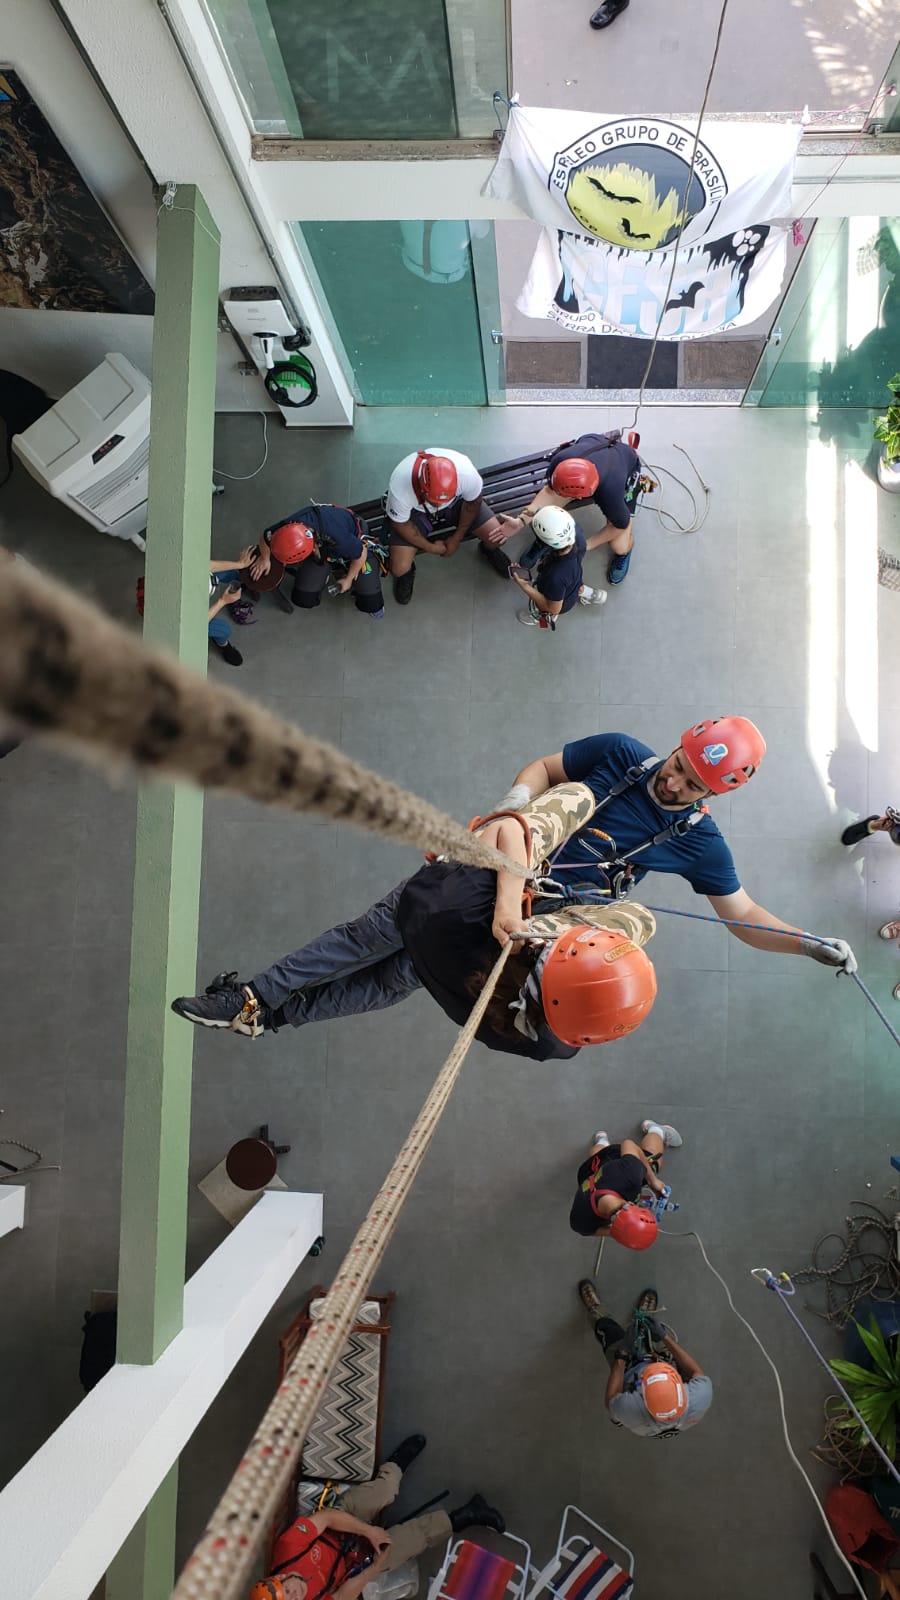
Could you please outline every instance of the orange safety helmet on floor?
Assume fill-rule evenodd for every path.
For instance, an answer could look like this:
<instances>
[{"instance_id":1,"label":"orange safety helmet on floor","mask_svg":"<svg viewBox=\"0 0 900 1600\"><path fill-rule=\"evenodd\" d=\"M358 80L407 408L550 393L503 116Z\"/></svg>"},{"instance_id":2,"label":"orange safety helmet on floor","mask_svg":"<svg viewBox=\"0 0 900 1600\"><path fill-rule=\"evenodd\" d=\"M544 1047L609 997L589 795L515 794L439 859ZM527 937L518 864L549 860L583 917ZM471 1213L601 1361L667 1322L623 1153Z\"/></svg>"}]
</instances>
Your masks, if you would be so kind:
<instances>
[{"instance_id":1,"label":"orange safety helmet on floor","mask_svg":"<svg viewBox=\"0 0 900 1600\"><path fill-rule=\"evenodd\" d=\"M683 733L681 743L682 750L697 774L713 793L724 794L749 781L757 770L766 752L766 743L761 733L752 721L739 715L701 721Z\"/></svg>"},{"instance_id":2,"label":"orange safety helmet on floor","mask_svg":"<svg viewBox=\"0 0 900 1600\"><path fill-rule=\"evenodd\" d=\"M550 486L554 492L565 496L570 499L582 499L592 496L597 490L599 483L599 473L597 467L591 462L582 458L570 458L559 463L551 474Z\"/></svg>"},{"instance_id":3,"label":"orange safety helmet on floor","mask_svg":"<svg viewBox=\"0 0 900 1600\"><path fill-rule=\"evenodd\" d=\"M649 1248L654 1244L658 1235L658 1225L654 1213L645 1206L632 1202L627 1202L614 1213L611 1219L609 1229L610 1237L628 1249L641 1250Z\"/></svg>"},{"instance_id":4,"label":"orange safety helmet on floor","mask_svg":"<svg viewBox=\"0 0 900 1600\"><path fill-rule=\"evenodd\" d=\"M281 1580L275 1577L271 1577L267 1579L258 1581L250 1591L249 1600L285 1600L285 1591Z\"/></svg>"},{"instance_id":5,"label":"orange safety helmet on floor","mask_svg":"<svg viewBox=\"0 0 900 1600\"><path fill-rule=\"evenodd\" d=\"M685 1414L688 1404L687 1394L681 1376L672 1364L664 1361L653 1361L644 1366L640 1373L641 1393L646 1408L651 1417L659 1423L671 1425L676 1422Z\"/></svg>"},{"instance_id":6,"label":"orange safety helmet on floor","mask_svg":"<svg viewBox=\"0 0 900 1600\"><path fill-rule=\"evenodd\" d=\"M413 487L417 497L426 504L436 507L447 506L455 500L459 492L458 474L455 464L448 457L428 454L420 450L414 463L412 475Z\"/></svg>"},{"instance_id":7,"label":"orange safety helmet on floor","mask_svg":"<svg viewBox=\"0 0 900 1600\"><path fill-rule=\"evenodd\" d=\"M285 566L294 565L306 559L313 551L315 544L313 532L308 525L295 521L291 521L283 524L274 530L269 541L270 549L273 556Z\"/></svg>"},{"instance_id":8,"label":"orange safety helmet on floor","mask_svg":"<svg viewBox=\"0 0 900 1600\"><path fill-rule=\"evenodd\" d=\"M621 1037L637 1028L653 1006L657 990L654 967L645 952L622 933L609 929L577 924L558 937L550 947L541 974L541 998L548 1027L562 1042L575 1046L604 1043Z\"/></svg>"}]
</instances>

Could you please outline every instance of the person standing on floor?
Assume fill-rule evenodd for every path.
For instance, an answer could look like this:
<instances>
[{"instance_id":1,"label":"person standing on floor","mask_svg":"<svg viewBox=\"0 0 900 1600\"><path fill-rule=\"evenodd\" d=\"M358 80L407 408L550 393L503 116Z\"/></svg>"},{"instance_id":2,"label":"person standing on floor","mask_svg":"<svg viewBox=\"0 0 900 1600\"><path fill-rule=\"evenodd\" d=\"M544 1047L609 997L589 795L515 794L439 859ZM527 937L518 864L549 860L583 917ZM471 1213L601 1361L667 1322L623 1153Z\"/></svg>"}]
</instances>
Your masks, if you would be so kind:
<instances>
[{"instance_id":1,"label":"person standing on floor","mask_svg":"<svg viewBox=\"0 0 900 1600\"><path fill-rule=\"evenodd\" d=\"M504 1516L478 1493L449 1513L438 1509L396 1524L388 1532L371 1521L393 1504L399 1493L403 1474L426 1446L424 1435L413 1435L403 1441L369 1482L353 1486L340 1496L340 1507L322 1510L296 1519L275 1541L270 1576L253 1587L249 1600L357 1600L365 1586L380 1573L394 1570L432 1546L444 1544L451 1535L475 1526L505 1533Z\"/></svg>"},{"instance_id":2,"label":"person standing on floor","mask_svg":"<svg viewBox=\"0 0 900 1600\"><path fill-rule=\"evenodd\" d=\"M394 581L394 597L401 606L410 603L415 581L417 554L428 553L451 559L463 541L474 537L486 543L500 531L500 522L483 498L483 479L469 458L461 453L444 447L432 447L405 455L391 474L386 500L386 518L391 541L390 568Z\"/></svg>"},{"instance_id":3,"label":"person standing on floor","mask_svg":"<svg viewBox=\"0 0 900 1600\"><path fill-rule=\"evenodd\" d=\"M642 1144L627 1139L613 1144L605 1131L596 1132L586 1159L579 1167L576 1178L577 1188L569 1218L571 1230L585 1237L607 1236L629 1249L642 1250L649 1248L656 1241L658 1226L654 1212L639 1202L642 1191L646 1186L657 1198L665 1194L665 1186L659 1176L664 1148L679 1148L684 1141L672 1126L647 1119L641 1124Z\"/></svg>"},{"instance_id":4,"label":"person standing on floor","mask_svg":"<svg viewBox=\"0 0 900 1600\"><path fill-rule=\"evenodd\" d=\"M271 571L273 558L291 572L293 579L291 601L297 609L313 609L319 606L322 594L331 579L339 594L352 593L357 610L375 621L384 618L384 604L377 558L369 549L366 524L350 509L331 504L311 503L266 529L259 543L251 571L251 581L263 580Z\"/></svg>"},{"instance_id":5,"label":"person standing on floor","mask_svg":"<svg viewBox=\"0 0 900 1600\"><path fill-rule=\"evenodd\" d=\"M556 619L574 608L577 602L587 606L604 604L607 598L606 590L596 590L583 583L583 559L586 547L583 530L568 511L549 505L536 514L532 526L542 552L530 569L514 563L510 567L510 576L528 600L527 608L517 612L517 620L524 625L555 629Z\"/></svg>"},{"instance_id":6,"label":"person standing on floor","mask_svg":"<svg viewBox=\"0 0 900 1600\"><path fill-rule=\"evenodd\" d=\"M713 1383L692 1356L678 1343L671 1331L655 1318L659 1298L655 1288L649 1287L638 1296L627 1333L604 1309L592 1280L585 1277L578 1284L579 1297L591 1319L595 1335L605 1354L610 1368L605 1393L605 1405L613 1423L643 1437L670 1437L697 1424L709 1410L713 1399Z\"/></svg>"},{"instance_id":7,"label":"person standing on floor","mask_svg":"<svg viewBox=\"0 0 900 1600\"><path fill-rule=\"evenodd\" d=\"M640 474L640 461L635 449L616 435L585 434L556 450L548 464L546 484L517 516L499 518L499 529L489 531L488 544L499 544L531 524L540 509L547 506L567 507L593 500L606 518L606 525L586 538L586 552L608 545L610 557L607 567L607 581L613 585L621 584L628 572L633 544L633 504L635 488Z\"/></svg>"}]
</instances>

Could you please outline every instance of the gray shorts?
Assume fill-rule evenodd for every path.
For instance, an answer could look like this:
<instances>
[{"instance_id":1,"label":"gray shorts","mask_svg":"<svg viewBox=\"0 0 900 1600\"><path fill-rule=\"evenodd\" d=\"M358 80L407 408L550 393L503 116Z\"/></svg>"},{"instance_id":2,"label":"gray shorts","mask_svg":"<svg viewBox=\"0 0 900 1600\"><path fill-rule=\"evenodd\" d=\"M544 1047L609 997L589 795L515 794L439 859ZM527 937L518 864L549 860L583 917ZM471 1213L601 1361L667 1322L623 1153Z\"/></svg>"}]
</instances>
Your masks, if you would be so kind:
<instances>
[{"instance_id":1,"label":"gray shorts","mask_svg":"<svg viewBox=\"0 0 900 1600\"><path fill-rule=\"evenodd\" d=\"M430 543L439 541L456 528L464 501L459 498L448 506L430 515L413 509L409 519ZM484 498L465 539L474 538L476 530L494 517L495 513ZM397 530L394 524L387 521L386 526L390 531L389 544L393 547L414 548Z\"/></svg>"}]
</instances>

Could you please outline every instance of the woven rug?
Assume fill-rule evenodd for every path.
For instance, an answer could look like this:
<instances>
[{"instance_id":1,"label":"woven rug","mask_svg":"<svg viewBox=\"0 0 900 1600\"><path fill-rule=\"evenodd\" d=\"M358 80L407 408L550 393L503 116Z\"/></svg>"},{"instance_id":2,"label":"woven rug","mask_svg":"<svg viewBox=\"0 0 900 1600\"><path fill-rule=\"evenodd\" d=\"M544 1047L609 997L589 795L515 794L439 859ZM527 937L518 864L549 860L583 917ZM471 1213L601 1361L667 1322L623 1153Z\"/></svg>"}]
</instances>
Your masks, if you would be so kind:
<instances>
[{"instance_id":1,"label":"woven rug","mask_svg":"<svg viewBox=\"0 0 900 1600\"><path fill-rule=\"evenodd\" d=\"M383 1338L353 1332L349 1338L312 1423L304 1448L301 1463L301 1474L303 1478L334 1479L346 1484L365 1482L372 1478L376 1467L375 1452L380 1366L384 1345ZM366 1301L361 1308L357 1322L377 1324L381 1317L381 1308L377 1301ZM310 1305L310 1317L314 1322L321 1313L322 1299Z\"/></svg>"}]
</instances>

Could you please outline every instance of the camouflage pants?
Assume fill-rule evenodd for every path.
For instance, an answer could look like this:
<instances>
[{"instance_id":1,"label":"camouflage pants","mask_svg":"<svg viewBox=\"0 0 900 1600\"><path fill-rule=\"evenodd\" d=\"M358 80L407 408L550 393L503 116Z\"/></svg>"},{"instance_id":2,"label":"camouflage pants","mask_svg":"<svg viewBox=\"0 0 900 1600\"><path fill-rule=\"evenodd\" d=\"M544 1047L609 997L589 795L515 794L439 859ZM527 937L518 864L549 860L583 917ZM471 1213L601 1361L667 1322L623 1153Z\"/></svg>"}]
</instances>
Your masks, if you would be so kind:
<instances>
[{"instance_id":1,"label":"camouflage pants","mask_svg":"<svg viewBox=\"0 0 900 1600\"><path fill-rule=\"evenodd\" d=\"M591 790L581 782L559 784L531 800L519 813L528 824L531 836L530 867L537 877L548 872L548 858L571 836L590 821L596 807L596 801ZM558 910L542 912L529 920L533 932L552 937L574 925L604 927L624 934L640 947L646 944L656 931L655 918L649 910L635 902L612 901L609 905L568 905Z\"/></svg>"}]
</instances>

